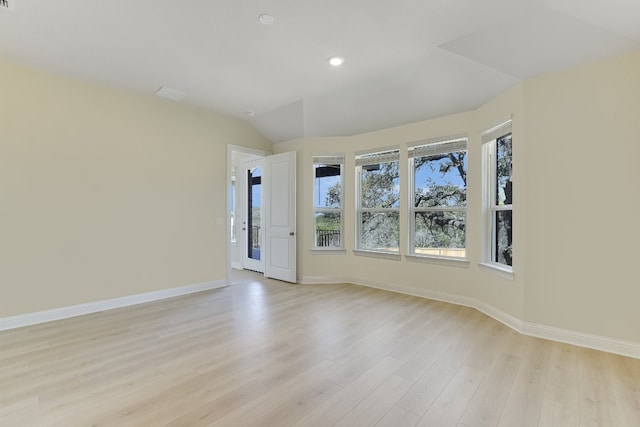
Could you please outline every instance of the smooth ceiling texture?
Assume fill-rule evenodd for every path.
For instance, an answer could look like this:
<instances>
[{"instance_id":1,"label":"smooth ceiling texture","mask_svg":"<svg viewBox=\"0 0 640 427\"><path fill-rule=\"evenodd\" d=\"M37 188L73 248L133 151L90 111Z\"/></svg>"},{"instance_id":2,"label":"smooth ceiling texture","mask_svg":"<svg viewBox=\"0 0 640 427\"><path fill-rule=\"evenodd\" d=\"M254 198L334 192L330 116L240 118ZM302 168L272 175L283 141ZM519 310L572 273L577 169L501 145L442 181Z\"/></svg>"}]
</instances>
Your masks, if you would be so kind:
<instances>
[{"instance_id":1,"label":"smooth ceiling texture","mask_svg":"<svg viewBox=\"0 0 640 427\"><path fill-rule=\"evenodd\" d=\"M636 0L308 0L195 0L180 2L165 0L110 1L86 0L13 0L15 10L0 9L0 55L35 67L152 95L163 85L187 93L185 102L246 119L274 143L301 137L351 135L472 109L525 78L640 48L640 1ZM346 58L343 67L333 68L326 61L332 54ZM272 26L261 25L257 17L266 12L275 18Z\"/></svg>"}]
</instances>

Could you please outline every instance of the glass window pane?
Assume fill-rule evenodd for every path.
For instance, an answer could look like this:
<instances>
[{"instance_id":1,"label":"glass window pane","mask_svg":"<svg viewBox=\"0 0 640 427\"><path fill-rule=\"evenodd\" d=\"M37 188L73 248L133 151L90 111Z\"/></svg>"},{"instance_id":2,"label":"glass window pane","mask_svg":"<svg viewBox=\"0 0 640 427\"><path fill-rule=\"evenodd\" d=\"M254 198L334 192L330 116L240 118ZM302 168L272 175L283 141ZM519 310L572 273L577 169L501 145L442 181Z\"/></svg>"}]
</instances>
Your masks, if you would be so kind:
<instances>
[{"instance_id":1,"label":"glass window pane","mask_svg":"<svg viewBox=\"0 0 640 427\"><path fill-rule=\"evenodd\" d=\"M361 242L360 249L366 249L388 251L399 251L399 212L362 212L362 221L360 230Z\"/></svg>"},{"instance_id":2,"label":"glass window pane","mask_svg":"<svg viewBox=\"0 0 640 427\"><path fill-rule=\"evenodd\" d=\"M247 257L256 260L261 260L261 186L261 168L258 167L247 171L249 188L248 195L247 206L248 210L247 227L250 232L248 236Z\"/></svg>"},{"instance_id":3,"label":"glass window pane","mask_svg":"<svg viewBox=\"0 0 640 427\"><path fill-rule=\"evenodd\" d=\"M335 213L323 213L315 213L315 243L316 247L341 247L341 214L337 212Z\"/></svg>"},{"instance_id":4,"label":"glass window pane","mask_svg":"<svg viewBox=\"0 0 640 427\"><path fill-rule=\"evenodd\" d=\"M441 256L460 257L464 258L466 256L465 245L465 212L439 212L415 212L415 218L414 241L414 253L420 255L428 255Z\"/></svg>"},{"instance_id":5,"label":"glass window pane","mask_svg":"<svg viewBox=\"0 0 640 427\"><path fill-rule=\"evenodd\" d=\"M315 189L314 206L317 207L328 207L337 208L341 207L341 164L315 164L314 167L315 181L314 185Z\"/></svg>"},{"instance_id":6,"label":"glass window pane","mask_svg":"<svg viewBox=\"0 0 640 427\"><path fill-rule=\"evenodd\" d=\"M461 151L425 157L415 157L414 162L414 180L415 184L414 201L414 207L442 207L451 206L462 207L466 206L466 172L467 168L466 151Z\"/></svg>"},{"instance_id":7,"label":"glass window pane","mask_svg":"<svg viewBox=\"0 0 640 427\"><path fill-rule=\"evenodd\" d=\"M495 237L494 248L493 261L511 266L512 266L512 259L513 255L512 250L512 235L513 223L512 210L500 211L494 212L494 239Z\"/></svg>"},{"instance_id":8,"label":"glass window pane","mask_svg":"<svg viewBox=\"0 0 640 427\"><path fill-rule=\"evenodd\" d=\"M236 237L235 216L235 209L236 207L235 202L236 184L235 175L231 177L230 196L230 224L231 242L236 242L237 236Z\"/></svg>"},{"instance_id":9,"label":"glass window pane","mask_svg":"<svg viewBox=\"0 0 640 427\"><path fill-rule=\"evenodd\" d=\"M512 198L512 136L510 134L496 140L496 149L497 153L496 160L496 183L497 187L496 196L496 205L509 205L513 203Z\"/></svg>"},{"instance_id":10,"label":"glass window pane","mask_svg":"<svg viewBox=\"0 0 640 427\"><path fill-rule=\"evenodd\" d=\"M370 165L365 165L361 167L361 206L365 208L399 208L399 163L396 161Z\"/></svg>"}]
</instances>

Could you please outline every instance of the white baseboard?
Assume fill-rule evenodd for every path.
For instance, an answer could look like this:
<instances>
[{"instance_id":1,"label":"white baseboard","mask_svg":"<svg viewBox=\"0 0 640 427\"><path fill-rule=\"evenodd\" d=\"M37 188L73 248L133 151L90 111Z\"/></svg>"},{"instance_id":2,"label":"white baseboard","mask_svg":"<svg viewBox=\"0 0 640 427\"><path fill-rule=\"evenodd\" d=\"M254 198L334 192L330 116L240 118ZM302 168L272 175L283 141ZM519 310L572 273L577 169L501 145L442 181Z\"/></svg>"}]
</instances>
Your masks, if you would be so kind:
<instances>
[{"instance_id":1,"label":"white baseboard","mask_svg":"<svg viewBox=\"0 0 640 427\"><path fill-rule=\"evenodd\" d=\"M607 352L633 358L640 359L640 343L620 340L558 328L537 324L529 323L525 323L521 332L526 335L583 347Z\"/></svg>"},{"instance_id":2,"label":"white baseboard","mask_svg":"<svg viewBox=\"0 0 640 427\"><path fill-rule=\"evenodd\" d=\"M634 358L640 359L640 343L620 340L569 330L537 324L525 322L478 299L430 290L390 285L385 282L368 281L352 278L341 278L317 276L306 276L301 280L301 284L337 284L346 283L389 291L470 307L476 309L522 334ZM4 318L0 318L0 331L38 324L107 310L130 306L223 287L228 285L224 280L220 280L117 298Z\"/></svg>"},{"instance_id":3,"label":"white baseboard","mask_svg":"<svg viewBox=\"0 0 640 427\"><path fill-rule=\"evenodd\" d=\"M510 314L502 311L480 300L473 298L424 289L418 289L392 285L383 282L367 281L352 278L342 282L394 292L465 306L476 309L499 322L524 335L550 340L634 358L640 359L640 343L620 340L537 324L525 322Z\"/></svg>"},{"instance_id":4,"label":"white baseboard","mask_svg":"<svg viewBox=\"0 0 640 427\"><path fill-rule=\"evenodd\" d=\"M305 285L328 284L343 284L347 283L351 284L352 282L348 279L332 277L324 276L304 276L298 283Z\"/></svg>"},{"instance_id":5,"label":"white baseboard","mask_svg":"<svg viewBox=\"0 0 640 427\"><path fill-rule=\"evenodd\" d=\"M228 285L225 280L215 281L157 291L82 304L43 311L10 317L0 318L0 331L6 330L74 317L97 312L119 308L190 294L220 288Z\"/></svg>"}]
</instances>

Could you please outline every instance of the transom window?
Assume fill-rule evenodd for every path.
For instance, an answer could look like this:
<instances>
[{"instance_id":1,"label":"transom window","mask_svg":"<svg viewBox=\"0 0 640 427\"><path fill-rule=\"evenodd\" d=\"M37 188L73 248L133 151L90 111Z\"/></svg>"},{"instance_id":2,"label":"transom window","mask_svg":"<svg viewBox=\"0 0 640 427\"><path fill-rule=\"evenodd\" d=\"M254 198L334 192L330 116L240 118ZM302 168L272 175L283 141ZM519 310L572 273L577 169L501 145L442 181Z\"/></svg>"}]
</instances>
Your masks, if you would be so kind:
<instances>
[{"instance_id":1,"label":"transom window","mask_svg":"<svg viewBox=\"0 0 640 427\"><path fill-rule=\"evenodd\" d=\"M336 156L314 156L314 222L315 226L314 235L314 247L318 249L335 249L344 247L343 228L343 179L344 155Z\"/></svg>"},{"instance_id":2,"label":"transom window","mask_svg":"<svg viewBox=\"0 0 640 427\"><path fill-rule=\"evenodd\" d=\"M362 153L356 156L356 171L358 187L357 214L357 248L363 250L390 252L399 252L399 202L400 196L399 185L400 181L399 172L399 148L384 151L368 153Z\"/></svg>"},{"instance_id":3,"label":"transom window","mask_svg":"<svg viewBox=\"0 0 640 427\"><path fill-rule=\"evenodd\" d=\"M467 137L459 137L435 140L424 144L409 147L409 171L412 182L412 196L410 200L410 253L416 255L461 258L466 258L467 176Z\"/></svg>"}]
</instances>

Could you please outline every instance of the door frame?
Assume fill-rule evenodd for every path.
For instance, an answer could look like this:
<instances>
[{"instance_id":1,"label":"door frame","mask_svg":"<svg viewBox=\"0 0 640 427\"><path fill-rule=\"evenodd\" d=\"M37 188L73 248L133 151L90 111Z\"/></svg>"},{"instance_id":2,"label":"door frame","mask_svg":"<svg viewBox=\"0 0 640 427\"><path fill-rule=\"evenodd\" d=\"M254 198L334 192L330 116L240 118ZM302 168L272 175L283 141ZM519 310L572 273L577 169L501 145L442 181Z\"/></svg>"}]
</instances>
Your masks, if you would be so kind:
<instances>
[{"instance_id":1,"label":"door frame","mask_svg":"<svg viewBox=\"0 0 640 427\"><path fill-rule=\"evenodd\" d=\"M231 227L230 229L231 220L230 216L231 210L231 202L230 191L232 183L233 170L235 157L266 157L273 153L261 150L237 145L227 144L227 166L225 190L226 207L225 220L226 252L226 280L227 284L232 284L232 257L231 234ZM235 225L237 226L237 221ZM236 199L237 201L237 192Z\"/></svg>"}]
</instances>

